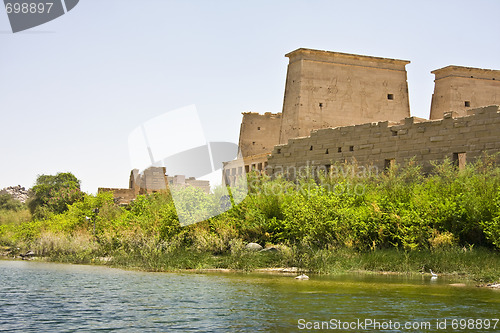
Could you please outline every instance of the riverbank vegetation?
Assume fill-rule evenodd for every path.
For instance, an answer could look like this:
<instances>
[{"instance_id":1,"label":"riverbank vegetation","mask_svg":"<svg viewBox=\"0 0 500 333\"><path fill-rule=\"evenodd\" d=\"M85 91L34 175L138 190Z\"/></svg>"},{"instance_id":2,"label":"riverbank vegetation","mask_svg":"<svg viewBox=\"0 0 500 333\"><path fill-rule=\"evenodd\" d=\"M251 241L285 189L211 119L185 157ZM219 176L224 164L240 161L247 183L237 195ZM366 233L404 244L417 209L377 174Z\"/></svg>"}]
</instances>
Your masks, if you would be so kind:
<instances>
[{"instance_id":1,"label":"riverbank vegetation","mask_svg":"<svg viewBox=\"0 0 500 333\"><path fill-rule=\"evenodd\" d=\"M485 157L463 170L458 170L449 162L438 164L426 175L417 164L397 165L382 174L359 175L353 172L343 172L327 175L306 176L293 183L281 178L272 180L265 176L249 175L249 194L239 205L220 215L185 227L180 226L174 203L169 193L157 193L139 197L127 207L116 206L110 193L89 195L79 192L79 182L68 174L41 179L37 185L40 195L26 207L0 208L0 244L10 255L29 250L49 260L79 263L97 263L156 271L183 269L227 268L245 270L267 267L294 267L316 273L338 273L348 271L387 271L414 273L433 271L486 281L500 279L500 170L491 157ZM245 245L252 241L272 250L259 252L247 250ZM343 165L343 170L353 166Z\"/></svg>"}]
</instances>

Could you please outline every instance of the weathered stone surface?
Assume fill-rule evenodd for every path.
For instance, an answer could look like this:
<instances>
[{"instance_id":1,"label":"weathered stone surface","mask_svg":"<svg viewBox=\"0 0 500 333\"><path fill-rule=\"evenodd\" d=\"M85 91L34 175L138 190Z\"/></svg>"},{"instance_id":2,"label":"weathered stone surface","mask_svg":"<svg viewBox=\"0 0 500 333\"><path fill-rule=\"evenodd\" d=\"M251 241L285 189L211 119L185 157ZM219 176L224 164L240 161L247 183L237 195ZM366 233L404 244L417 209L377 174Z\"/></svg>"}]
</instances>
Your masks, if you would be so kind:
<instances>
[{"instance_id":1,"label":"weathered stone surface","mask_svg":"<svg viewBox=\"0 0 500 333\"><path fill-rule=\"evenodd\" d=\"M133 169L130 174L129 181L129 189L109 188L98 188L98 193L107 192L112 192L116 203L125 205L130 203L135 199L137 195L151 194L156 192L167 191L171 188L178 187L186 187L191 186L200 189L206 193L209 193L210 189L210 183L206 180L198 180L193 177L186 177L182 175L166 176L166 167L149 167L140 174L138 169Z\"/></svg>"},{"instance_id":2,"label":"weathered stone surface","mask_svg":"<svg viewBox=\"0 0 500 333\"><path fill-rule=\"evenodd\" d=\"M264 248L260 245L256 243L249 243L244 247L248 250L255 251L259 251L263 249Z\"/></svg>"},{"instance_id":3,"label":"weathered stone surface","mask_svg":"<svg viewBox=\"0 0 500 333\"><path fill-rule=\"evenodd\" d=\"M240 130L239 145L239 149L242 157L244 157L266 153L270 153L273 149L275 145L279 144L279 137L281 122L281 113L274 114L268 112L262 115L254 112L244 112Z\"/></svg>"},{"instance_id":4,"label":"weathered stone surface","mask_svg":"<svg viewBox=\"0 0 500 333\"><path fill-rule=\"evenodd\" d=\"M431 110L431 121L410 116L405 66L409 61L307 49L298 49L286 55L289 61L282 114L267 114L245 113L240 134L240 146L244 146L248 154L255 154L261 151L271 152L245 157L245 169L254 169L271 174L277 171L286 173L288 169L302 167L309 163L325 167L338 163L353 162L361 165L377 167L380 172L393 162L402 162L411 158L428 168L431 161L440 161L447 158L459 163L455 159L458 154L467 154L467 161L472 161L485 152L492 154L500 151L500 118L497 106L490 104L500 104L500 71L451 66L434 71L436 78ZM233 175L236 167L230 162L223 167ZM270 144L276 144L277 139L279 144L270 149Z\"/></svg>"},{"instance_id":5,"label":"weathered stone surface","mask_svg":"<svg viewBox=\"0 0 500 333\"><path fill-rule=\"evenodd\" d=\"M19 185L17 186L13 186L5 188L0 191L0 195L3 194L7 194L11 195L12 198L21 202L24 203L29 199L29 192L23 187Z\"/></svg>"},{"instance_id":6,"label":"weathered stone surface","mask_svg":"<svg viewBox=\"0 0 500 333\"><path fill-rule=\"evenodd\" d=\"M488 113L480 109L468 116L449 119L445 122L439 121L430 121L414 123L405 123L407 135L400 135L402 125L385 127L385 123L378 123L374 133L381 133L380 137L369 139L362 138L360 133L366 130L366 126L351 126L347 128L339 128L318 130L314 136L293 140L293 144L279 145L280 152L279 157L273 152L268 161L270 170L274 170L278 168L286 169L291 166L304 165L313 161L315 166L322 165L332 165L346 161L355 161L359 165L375 165L381 173L387 166L388 161L393 159L400 164L412 157L426 168L430 168L431 161L442 161L447 158L459 164L457 154L467 153L467 163L481 156L484 151L490 154L500 152L500 128L495 120L500 118L500 111L491 112L491 107L487 107ZM318 141L321 137L323 150L317 154L301 156L295 153L288 156L288 152L300 147L310 154L309 146L317 147ZM479 123L476 119L485 117L485 123ZM455 124L468 124L466 128ZM323 153L328 148L328 154Z\"/></svg>"},{"instance_id":7,"label":"weathered stone surface","mask_svg":"<svg viewBox=\"0 0 500 333\"><path fill-rule=\"evenodd\" d=\"M311 131L317 129L358 124L365 124L363 128L367 130L370 126L370 122L388 120L398 122L403 119L410 116L406 72L405 66L409 61L324 51L300 48L286 55L289 59L282 118L280 143L285 145L290 138L310 135Z\"/></svg>"},{"instance_id":8,"label":"weathered stone surface","mask_svg":"<svg viewBox=\"0 0 500 333\"><path fill-rule=\"evenodd\" d=\"M446 113L453 111L452 117L461 116L466 116L471 109L500 103L500 71L467 67L453 66L448 66L431 72L435 75L435 84L434 93L432 99L430 119L439 119L444 117Z\"/></svg>"}]
</instances>

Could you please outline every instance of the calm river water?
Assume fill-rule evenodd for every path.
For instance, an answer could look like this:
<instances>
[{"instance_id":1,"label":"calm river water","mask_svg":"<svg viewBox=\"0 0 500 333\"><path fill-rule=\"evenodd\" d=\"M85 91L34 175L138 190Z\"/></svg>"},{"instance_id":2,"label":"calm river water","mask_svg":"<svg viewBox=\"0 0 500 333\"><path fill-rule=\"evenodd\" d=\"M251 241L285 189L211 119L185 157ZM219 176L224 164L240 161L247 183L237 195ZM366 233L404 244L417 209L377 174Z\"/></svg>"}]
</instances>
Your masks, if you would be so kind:
<instances>
[{"instance_id":1,"label":"calm river water","mask_svg":"<svg viewBox=\"0 0 500 333\"><path fill-rule=\"evenodd\" d=\"M414 277L370 275L312 276L310 280L299 281L290 276L263 274L212 273L206 274L184 273L147 273L93 266L14 261L0 261L0 331L31 332L88 332L93 331L152 332L284 332L305 331L309 328L321 328L341 332L377 331L384 332L500 332L500 322L493 330L494 320L500 313L500 291L471 286L452 286L456 281L442 277L432 281L429 276ZM474 319L474 323L462 321L460 319Z\"/></svg>"}]
</instances>

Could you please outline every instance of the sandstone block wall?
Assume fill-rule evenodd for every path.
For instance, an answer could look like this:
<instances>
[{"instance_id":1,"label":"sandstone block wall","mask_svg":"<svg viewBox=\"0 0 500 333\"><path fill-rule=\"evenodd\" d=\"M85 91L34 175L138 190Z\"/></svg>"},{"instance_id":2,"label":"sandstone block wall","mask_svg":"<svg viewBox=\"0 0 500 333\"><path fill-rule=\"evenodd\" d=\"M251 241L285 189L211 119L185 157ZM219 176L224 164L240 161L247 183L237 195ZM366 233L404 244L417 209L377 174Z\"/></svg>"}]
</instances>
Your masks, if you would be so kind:
<instances>
[{"instance_id":1,"label":"sandstone block wall","mask_svg":"<svg viewBox=\"0 0 500 333\"><path fill-rule=\"evenodd\" d=\"M244 112L240 130L239 147L240 153L243 157L265 153L270 153L275 145L279 144L279 134L281 123L281 113L274 114L269 112L262 115L254 112Z\"/></svg>"},{"instance_id":2,"label":"sandstone block wall","mask_svg":"<svg viewBox=\"0 0 500 333\"><path fill-rule=\"evenodd\" d=\"M448 66L431 72L435 75L435 86L431 106L430 119L441 119L445 113L452 110L457 112L458 116L463 116L467 115L467 111L476 108L489 105L500 104L500 71L456 66Z\"/></svg>"},{"instance_id":3,"label":"sandstone block wall","mask_svg":"<svg viewBox=\"0 0 500 333\"><path fill-rule=\"evenodd\" d=\"M171 188L184 188L182 187L192 186L197 188L205 192L205 193L209 193L210 191L210 182L207 180L197 180L193 177L189 177L187 178L183 175L176 175L174 176L167 176L168 183Z\"/></svg>"},{"instance_id":4,"label":"sandstone block wall","mask_svg":"<svg viewBox=\"0 0 500 333\"><path fill-rule=\"evenodd\" d=\"M112 192L114 197L115 202L119 203L120 204L128 204L132 202L135 199L136 195L134 189L129 189L107 188L99 188L98 191L99 193L108 192Z\"/></svg>"},{"instance_id":5,"label":"sandstone block wall","mask_svg":"<svg viewBox=\"0 0 500 333\"><path fill-rule=\"evenodd\" d=\"M116 202L120 204L128 204L134 200L137 195L149 194L161 191L164 191L168 189L168 182L166 174L166 167L151 167L145 170L144 170L142 174L137 169L133 169L130 174L129 181L129 189L111 188L98 188L98 193L105 192L113 192L114 197Z\"/></svg>"},{"instance_id":6,"label":"sandstone block wall","mask_svg":"<svg viewBox=\"0 0 500 333\"><path fill-rule=\"evenodd\" d=\"M311 130L332 127L345 126L383 120L397 121L410 116L408 95L407 76L405 67L410 61L372 57L334 52L305 49L299 49L286 55L289 59L283 107L282 121L280 133L280 143L285 144L290 138L308 136Z\"/></svg>"},{"instance_id":7,"label":"sandstone block wall","mask_svg":"<svg viewBox=\"0 0 500 333\"><path fill-rule=\"evenodd\" d=\"M239 158L235 160L223 163L224 177L225 184L231 185L236 183L237 179L243 176L252 171L257 171L263 173L267 169L268 165L268 158L270 154L266 153L262 154L249 156L243 158Z\"/></svg>"},{"instance_id":8,"label":"sandstone block wall","mask_svg":"<svg viewBox=\"0 0 500 333\"><path fill-rule=\"evenodd\" d=\"M357 164L367 168L373 166L382 171L395 162L401 163L412 158L426 169L431 167L430 161L442 161L446 158L461 163L473 161L485 152L491 154L500 152L500 117L499 106L490 106L470 111L468 116L453 118L453 113L445 114L444 119L431 121L421 121L415 118L406 118L398 124L392 124L388 122L368 123L358 125L317 130L312 132L309 137L291 139L287 144L276 146L268 160L268 173L275 173L306 166L327 168L336 163L350 162L355 160Z\"/></svg>"},{"instance_id":9,"label":"sandstone block wall","mask_svg":"<svg viewBox=\"0 0 500 333\"><path fill-rule=\"evenodd\" d=\"M147 170L146 168L137 180L136 178L136 182L139 186L140 190L140 194L144 194L157 192L166 190L168 182L166 174L166 167L149 167Z\"/></svg>"}]
</instances>

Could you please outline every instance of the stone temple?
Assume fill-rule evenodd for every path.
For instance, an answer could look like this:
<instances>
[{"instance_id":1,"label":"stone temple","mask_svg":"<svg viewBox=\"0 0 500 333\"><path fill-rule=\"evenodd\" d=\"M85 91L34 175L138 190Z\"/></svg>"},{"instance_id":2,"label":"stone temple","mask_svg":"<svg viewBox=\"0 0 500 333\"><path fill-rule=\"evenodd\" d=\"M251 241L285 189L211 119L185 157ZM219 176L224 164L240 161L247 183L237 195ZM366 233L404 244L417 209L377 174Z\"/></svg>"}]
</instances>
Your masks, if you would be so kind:
<instances>
[{"instance_id":1,"label":"stone temple","mask_svg":"<svg viewBox=\"0 0 500 333\"><path fill-rule=\"evenodd\" d=\"M274 174L278 172L293 177L287 170L303 167L319 167L327 170L336 163L355 162L367 166L374 166L383 170L394 163L412 159L426 167L433 161L451 160L461 167L485 153L492 154L500 152L500 77L500 71L456 66L448 66L431 72L435 75L435 85L429 120L410 116L406 66L410 61L300 48L285 55L289 59L282 113L267 113L263 115L250 112L243 113L239 142L240 151L245 167L236 167L236 161L224 163L225 182L233 182L241 175L252 170Z\"/></svg>"}]
</instances>

